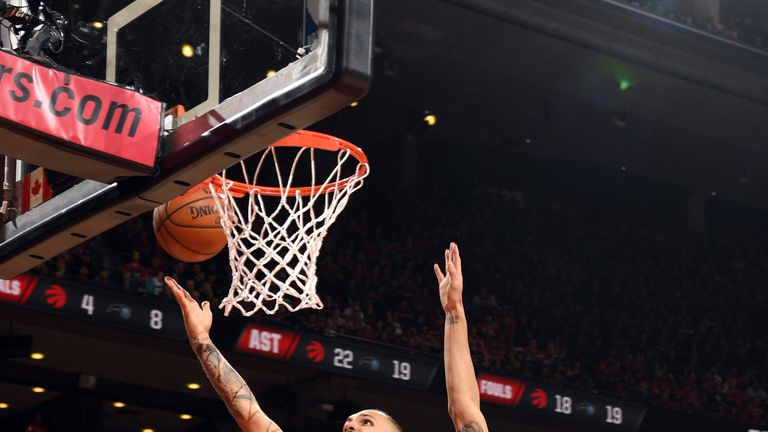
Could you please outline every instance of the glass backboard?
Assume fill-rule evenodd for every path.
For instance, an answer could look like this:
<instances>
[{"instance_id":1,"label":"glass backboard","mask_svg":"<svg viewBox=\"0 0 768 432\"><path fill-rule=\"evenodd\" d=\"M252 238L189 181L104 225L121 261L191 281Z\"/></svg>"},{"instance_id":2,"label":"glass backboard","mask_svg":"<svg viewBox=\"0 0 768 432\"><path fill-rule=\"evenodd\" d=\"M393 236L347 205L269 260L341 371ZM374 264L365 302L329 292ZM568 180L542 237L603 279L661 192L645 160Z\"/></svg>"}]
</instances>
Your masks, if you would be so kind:
<instances>
[{"instance_id":1,"label":"glass backboard","mask_svg":"<svg viewBox=\"0 0 768 432\"><path fill-rule=\"evenodd\" d=\"M124 177L112 182L94 181L81 176L44 170L46 185L52 185L50 195L32 207L18 205L24 193L23 182L39 167L10 159L6 160L6 207L15 209L7 212L0 245L0 277L8 279L126 220L139 215L184 192L189 187L255 153L296 130L306 127L364 97L371 77L373 0L167 0L105 1L52 1L46 6L66 19L62 28L65 44L57 50L43 50L46 59L32 58L48 67L118 84L163 102L167 109L176 107L173 115L167 115L154 171L149 175Z\"/></svg>"}]
</instances>

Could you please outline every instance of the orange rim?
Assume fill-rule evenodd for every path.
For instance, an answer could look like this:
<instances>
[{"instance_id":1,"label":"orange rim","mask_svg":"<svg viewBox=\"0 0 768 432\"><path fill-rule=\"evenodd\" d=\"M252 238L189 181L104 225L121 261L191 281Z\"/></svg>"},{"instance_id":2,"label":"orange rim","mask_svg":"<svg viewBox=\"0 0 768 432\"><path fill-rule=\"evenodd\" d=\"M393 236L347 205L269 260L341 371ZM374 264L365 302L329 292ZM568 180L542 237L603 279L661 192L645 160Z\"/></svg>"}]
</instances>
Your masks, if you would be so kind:
<instances>
[{"instance_id":1,"label":"orange rim","mask_svg":"<svg viewBox=\"0 0 768 432\"><path fill-rule=\"evenodd\" d=\"M299 187L292 187L285 190L278 187L252 185L236 181L226 180L232 185L227 189L232 196L239 198L253 191L257 194L267 196L281 196L285 194L307 196L327 193L344 188L352 181L365 176L368 171L368 159L362 149L342 139L321 133L302 130L295 132L287 137L271 145L271 147L300 147L313 148L330 151L348 150L353 157L359 162L357 172L349 177L326 185ZM224 181L218 174L205 180L201 185L213 184L217 190L223 191Z\"/></svg>"}]
</instances>

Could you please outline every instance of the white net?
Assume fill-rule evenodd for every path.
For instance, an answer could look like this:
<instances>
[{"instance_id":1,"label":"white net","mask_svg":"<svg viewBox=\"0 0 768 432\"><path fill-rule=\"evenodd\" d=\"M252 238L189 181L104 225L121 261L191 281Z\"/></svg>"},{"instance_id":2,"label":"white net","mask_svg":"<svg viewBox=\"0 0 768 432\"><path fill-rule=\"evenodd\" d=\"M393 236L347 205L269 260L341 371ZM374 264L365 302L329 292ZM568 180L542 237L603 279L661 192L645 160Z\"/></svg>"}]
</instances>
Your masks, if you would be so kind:
<instances>
[{"instance_id":1,"label":"white net","mask_svg":"<svg viewBox=\"0 0 768 432\"><path fill-rule=\"evenodd\" d=\"M349 149L341 148L336 155L336 168L316 182L316 152L325 151L304 147L298 149L287 175L282 175L277 155L282 147L270 146L263 152L253 175L249 176L246 164L241 162L242 174L248 187L228 179L225 171L210 184L227 238L232 275L232 284L229 292L219 305L227 316L234 306L248 317L260 310L272 315L282 307L292 312L305 308L321 309L323 304L316 292L316 265L318 256L328 229L345 207L351 195L362 186L368 171L368 165L357 160ZM311 185L300 188L292 187L301 162L308 157ZM257 186L260 173L267 165L273 165L277 187ZM354 174L347 178L342 174L355 161Z\"/></svg>"}]
</instances>

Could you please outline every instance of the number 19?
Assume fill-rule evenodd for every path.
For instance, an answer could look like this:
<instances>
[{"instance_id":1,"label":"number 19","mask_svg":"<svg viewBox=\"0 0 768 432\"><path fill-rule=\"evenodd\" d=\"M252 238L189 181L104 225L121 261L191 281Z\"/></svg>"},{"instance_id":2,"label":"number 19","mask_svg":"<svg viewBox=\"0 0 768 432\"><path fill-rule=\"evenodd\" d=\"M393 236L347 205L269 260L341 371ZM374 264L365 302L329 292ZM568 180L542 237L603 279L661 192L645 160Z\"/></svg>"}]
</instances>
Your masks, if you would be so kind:
<instances>
[{"instance_id":1,"label":"number 19","mask_svg":"<svg viewBox=\"0 0 768 432\"><path fill-rule=\"evenodd\" d=\"M394 372L392 376L393 378L408 381L411 377L411 367L410 363L405 361L401 362L397 360L392 360Z\"/></svg>"},{"instance_id":2,"label":"number 19","mask_svg":"<svg viewBox=\"0 0 768 432\"><path fill-rule=\"evenodd\" d=\"M606 412L607 416L605 421L609 423L616 424L621 424L623 420L623 415L622 408L618 407L606 406Z\"/></svg>"}]
</instances>

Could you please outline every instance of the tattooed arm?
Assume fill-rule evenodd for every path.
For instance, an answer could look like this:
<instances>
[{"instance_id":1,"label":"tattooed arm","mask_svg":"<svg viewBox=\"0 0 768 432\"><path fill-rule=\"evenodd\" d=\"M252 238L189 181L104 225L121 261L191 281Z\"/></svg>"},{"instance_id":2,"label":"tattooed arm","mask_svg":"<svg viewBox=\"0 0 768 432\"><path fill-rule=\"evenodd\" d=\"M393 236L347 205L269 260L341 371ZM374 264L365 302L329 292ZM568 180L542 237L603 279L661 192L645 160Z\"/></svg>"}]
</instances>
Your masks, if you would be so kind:
<instances>
[{"instance_id":1,"label":"tattooed arm","mask_svg":"<svg viewBox=\"0 0 768 432\"><path fill-rule=\"evenodd\" d=\"M451 243L450 248L445 251L445 276L437 264L433 266L439 285L439 290L441 302L446 315L444 349L444 357L447 393L448 393L448 411L458 432L488 432L487 423L480 410L480 403L479 392L469 347L467 323L462 301L463 279L461 268L461 260L456 243Z\"/></svg>"},{"instance_id":2,"label":"tattooed arm","mask_svg":"<svg viewBox=\"0 0 768 432\"><path fill-rule=\"evenodd\" d=\"M281 432L280 428L264 414L252 393L243 379L227 361L215 346L209 337L209 333L212 322L212 315L209 302L203 302L202 307L181 287L171 277L166 277L165 281L181 308L183 315L186 329L191 345L201 364L209 380L242 430L248 432Z\"/></svg>"},{"instance_id":3,"label":"tattooed arm","mask_svg":"<svg viewBox=\"0 0 768 432\"><path fill-rule=\"evenodd\" d=\"M278 432L282 430L264 414L252 393L243 379L226 360L208 337L190 340L193 349L201 363L209 380L242 430L249 432Z\"/></svg>"}]
</instances>

